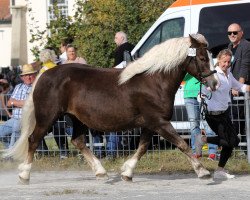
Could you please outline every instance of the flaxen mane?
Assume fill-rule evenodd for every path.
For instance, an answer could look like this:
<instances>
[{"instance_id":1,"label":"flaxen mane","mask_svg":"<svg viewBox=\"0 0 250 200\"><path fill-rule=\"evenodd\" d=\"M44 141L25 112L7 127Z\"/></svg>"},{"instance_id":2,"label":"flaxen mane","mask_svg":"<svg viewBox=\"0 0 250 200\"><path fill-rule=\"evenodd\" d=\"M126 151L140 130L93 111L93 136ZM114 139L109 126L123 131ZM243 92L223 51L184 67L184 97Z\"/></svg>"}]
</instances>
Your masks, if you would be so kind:
<instances>
[{"instance_id":1,"label":"flaxen mane","mask_svg":"<svg viewBox=\"0 0 250 200\"><path fill-rule=\"evenodd\" d=\"M149 73L147 74L152 74L158 71L162 71L167 72L174 68L183 62L186 58L188 53L188 49L191 45L190 37L184 37L180 38L176 38L170 39L162 43L155 46L147 52L144 56L133 62L128 65L123 71L120 76L119 85L124 83L137 74L144 72ZM200 42L209 45L203 35L199 34L192 34L191 36Z\"/></svg>"}]
</instances>

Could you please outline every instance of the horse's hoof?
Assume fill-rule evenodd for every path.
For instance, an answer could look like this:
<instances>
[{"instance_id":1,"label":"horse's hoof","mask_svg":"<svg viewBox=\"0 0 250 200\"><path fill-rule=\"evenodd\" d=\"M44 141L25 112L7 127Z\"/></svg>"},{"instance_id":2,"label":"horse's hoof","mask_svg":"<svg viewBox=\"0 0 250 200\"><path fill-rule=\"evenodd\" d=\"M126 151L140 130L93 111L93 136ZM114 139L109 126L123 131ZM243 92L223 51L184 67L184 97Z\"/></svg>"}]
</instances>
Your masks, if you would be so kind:
<instances>
[{"instance_id":1,"label":"horse's hoof","mask_svg":"<svg viewBox=\"0 0 250 200\"><path fill-rule=\"evenodd\" d=\"M202 177L198 177L203 180L210 179L211 178L211 174L205 174L207 175L203 175Z\"/></svg>"},{"instance_id":2,"label":"horse's hoof","mask_svg":"<svg viewBox=\"0 0 250 200\"><path fill-rule=\"evenodd\" d=\"M96 179L99 180L108 180L109 178L107 174L96 174Z\"/></svg>"},{"instance_id":3,"label":"horse's hoof","mask_svg":"<svg viewBox=\"0 0 250 200\"><path fill-rule=\"evenodd\" d=\"M18 184L25 185L29 185L29 181L31 180L27 179L23 179L23 178L19 176L19 180Z\"/></svg>"},{"instance_id":4,"label":"horse's hoof","mask_svg":"<svg viewBox=\"0 0 250 200\"><path fill-rule=\"evenodd\" d=\"M210 179L211 177L211 175L209 171L205 170L199 174L198 178L205 180L206 179Z\"/></svg>"},{"instance_id":5,"label":"horse's hoof","mask_svg":"<svg viewBox=\"0 0 250 200\"><path fill-rule=\"evenodd\" d=\"M130 177L122 175L121 178L123 181L132 182L132 177Z\"/></svg>"}]
</instances>

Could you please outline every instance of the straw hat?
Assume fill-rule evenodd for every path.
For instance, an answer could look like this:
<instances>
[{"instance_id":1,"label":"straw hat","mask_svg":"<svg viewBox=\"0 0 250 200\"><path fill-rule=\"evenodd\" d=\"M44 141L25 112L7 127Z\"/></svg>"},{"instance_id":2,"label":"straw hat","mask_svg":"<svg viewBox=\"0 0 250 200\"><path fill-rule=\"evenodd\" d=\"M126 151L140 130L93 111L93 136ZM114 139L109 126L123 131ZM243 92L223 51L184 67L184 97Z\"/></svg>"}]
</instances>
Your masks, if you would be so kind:
<instances>
[{"instance_id":1,"label":"straw hat","mask_svg":"<svg viewBox=\"0 0 250 200\"><path fill-rule=\"evenodd\" d=\"M30 64L26 64L24 65L23 65L22 69L22 73L20 74L21 76L24 75L30 74L37 73L37 69L36 71L33 66Z\"/></svg>"}]
</instances>

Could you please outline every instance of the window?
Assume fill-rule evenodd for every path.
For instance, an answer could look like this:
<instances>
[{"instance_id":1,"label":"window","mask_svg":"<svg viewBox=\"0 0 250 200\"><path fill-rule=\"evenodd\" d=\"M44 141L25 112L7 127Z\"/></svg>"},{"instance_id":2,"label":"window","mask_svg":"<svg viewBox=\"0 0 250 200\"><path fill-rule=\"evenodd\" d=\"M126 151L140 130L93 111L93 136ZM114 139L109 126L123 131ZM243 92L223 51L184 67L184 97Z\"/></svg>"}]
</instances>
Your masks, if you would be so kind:
<instances>
[{"instance_id":1,"label":"window","mask_svg":"<svg viewBox=\"0 0 250 200\"><path fill-rule=\"evenodd\" d=\"M177 19L172 19L164 22L160 24L152 34L142 46L139 50L138 52L138 56L141 57L143 55L150 49L157 44L161 43L168 39L178 37L182 37L184 33L184 18L175 18Z\"/></svg>"},{"instance_id":2,"label":"window","mask_svg":"<svg viewBox=\"0 0 250 200\"><path fill-rule=\"evenodd\" d=\"M54 3L57 3L58 8L60 11L61 15L67 17L68 15L68 0L49 0L49 4L48 4L50 9L52 8ZM50 12L49 13L49 21L53 20L54 19L54 15L53 10Z\"/></svg>"},{"instance_id":3,"label":"window","mask_svg":"<svg viewBox=\"0 0 250 200\"><path fill-rule=\"evenodd\" d=\"M249 40L250 38L250 19L249 15L250 7L250 3L244 3L244 4L220 6L203 8L200 13L200 17L199 26L198 32L205 36L209 43L209 48L212 52L214 57L216 57L219 51L227 47L229 43L229 40L227 34L227 29L230 24L235 22L241 24L244 31L245 38Z\"/></svg>"}]
</instances>

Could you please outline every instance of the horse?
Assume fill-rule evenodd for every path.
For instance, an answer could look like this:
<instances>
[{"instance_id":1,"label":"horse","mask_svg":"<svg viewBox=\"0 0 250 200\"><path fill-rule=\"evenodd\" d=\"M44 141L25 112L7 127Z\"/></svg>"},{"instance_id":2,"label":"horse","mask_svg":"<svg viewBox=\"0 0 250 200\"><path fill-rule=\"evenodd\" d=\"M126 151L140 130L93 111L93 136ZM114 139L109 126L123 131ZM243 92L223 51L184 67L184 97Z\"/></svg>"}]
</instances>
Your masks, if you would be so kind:
<instances>
[{"instance_id":1,"label":"horse","mask_svg":"<svg viewBox=\"0 0 250 200\"><path fill-rule=\"evenodd\" d=\"M207 87L214 91L218 86L218 79L214 73L214 69L211 56L207 49L208 44L204 36L200 34L193 34L186 37L176 38L168 40L152 48L140 58L132 62L125 69L105 68L96 68L80 64L66 64L55 67L38 76L34 84L31 92L23 108L23 114L21 124L21 135L14 147L6 152L4 156L11 156L22 161L19 167L19 178L22 183L28 184L30 179L30 172L33 160L34 154L40 142L44 137L51 126L61 115L68 114L71 118L74 131L71 140L72 144L81 151L88 163L91 167L97 179L102 178L108 178L107 172L99 161L87 147L84 130L85 126L104 132L124 130L141 127L145 130L141 134L138 148L134 155L126 161L121 168L121 178L125 181L133 181L133 172L139 160L146 152L154 132L158 134L176 146L185 154L186 154L199 178L206 178L210 177L210 173L196 158L192 157L191 149L185 141L176 131L171 124L175 94L186 73L193 75Z\"/></svg>"}]
</instances>

